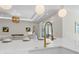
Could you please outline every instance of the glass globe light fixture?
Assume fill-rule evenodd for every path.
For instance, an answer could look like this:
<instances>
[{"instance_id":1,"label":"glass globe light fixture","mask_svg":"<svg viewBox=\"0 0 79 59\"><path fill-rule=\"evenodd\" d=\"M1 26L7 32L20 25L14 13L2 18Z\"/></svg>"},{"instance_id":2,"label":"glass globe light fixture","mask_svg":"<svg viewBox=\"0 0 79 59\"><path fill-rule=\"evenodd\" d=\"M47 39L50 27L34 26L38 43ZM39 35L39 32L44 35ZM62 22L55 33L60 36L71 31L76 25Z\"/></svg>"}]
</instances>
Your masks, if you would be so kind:
<instances>
[{"instance_id":1,"label":"glass globe light fixture","mask_svg":"<svg viewBox=\"0 0 79 59\"><path fill-rule=\"evenodd\" d=\"M58 16L61 17L65 17L67 14L67 10L63 8L64 9L60 9L58 12Z\"/></svg>"},{"instance_id":2,"label":"glass globe light fixture","mask_svg":"<svg viewBox=\"0 0 79 59\"><path fill-rule=\"evenodd\" d=\"M37 5L35 8L35 10L36 14L40 16L40 15L44 14L45 10L45 7L42 5Z\"/></svg>"}]
</instances>

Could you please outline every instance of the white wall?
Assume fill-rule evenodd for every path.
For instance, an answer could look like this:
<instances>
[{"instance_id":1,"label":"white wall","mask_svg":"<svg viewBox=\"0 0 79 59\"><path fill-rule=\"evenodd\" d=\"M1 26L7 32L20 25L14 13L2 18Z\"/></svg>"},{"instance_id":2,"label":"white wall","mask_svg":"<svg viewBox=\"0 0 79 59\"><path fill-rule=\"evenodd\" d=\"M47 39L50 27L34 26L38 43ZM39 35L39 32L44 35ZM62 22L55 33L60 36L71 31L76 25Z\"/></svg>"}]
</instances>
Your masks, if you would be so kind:
<instances>
[{"instance_id":1,"label":"white wall","mask_svg":"<svg viewBox=\"0 0 79 59\"><path fill-rule=\"evenodd\" d=\"M65 6L65 8L66 8L68 12L67 16L63 18L63 42L62 40L63 46L68 48L79 52L79 33L78 35L75 31L75 21L78 19L79 20L79 7L78 9L79 6ZM77 17L78 17L78 18L77 18Z\"/></svg>"},{"instance_id":2,"label":"white wall","mask_svg":"<svg viewBox=\"0 0 79 59\"><path fill-rule=\"evenodd\" d=\"M20 21L20 23L12 23L12 21L10 20L6 20L2 19L4 20L0 19L0 35L5 35L18 34L18 33L22 34L27 35L26 29L24 28L29 27L31 28L31 32L33 30L33 26L35 23L24 21ZM9 27L9 32L5 33L7 32L2 32L2 27Z\"/></svg>"}]
</instances>

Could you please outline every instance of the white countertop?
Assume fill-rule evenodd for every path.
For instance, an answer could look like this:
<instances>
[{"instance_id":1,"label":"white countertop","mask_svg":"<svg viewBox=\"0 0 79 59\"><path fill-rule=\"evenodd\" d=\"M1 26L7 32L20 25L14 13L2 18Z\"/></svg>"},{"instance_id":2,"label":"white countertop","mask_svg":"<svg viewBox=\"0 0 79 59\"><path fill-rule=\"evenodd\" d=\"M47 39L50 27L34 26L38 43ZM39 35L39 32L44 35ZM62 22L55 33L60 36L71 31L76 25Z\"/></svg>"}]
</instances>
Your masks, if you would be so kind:
<instances>
[{"instance_id":1,"label":"white countertop","mask_svg":"<svg viewBox=\"0 0 79 59\"><path fill-rule=\"evenodd\" d=\"M12 53L16 54L21 53L19 54L24 53L22 54L27 53L31 50L40 49L40 48L44 48L43 45L44 47L44 42L45 41L41 40L38 41L38 45L36 45L37 43L36 44L33 40L29 41L24 41L24 42L21 40L13 40L12 42L6 43L2 43L0 40L0 53L9 53L10 55L10 53L14 54ZM60 43L59 44L59 39L56 40L49 45L48 47L58 46ZM38 46L38 48L34 48L37 46Z\"/></svg>"}]
</instances>

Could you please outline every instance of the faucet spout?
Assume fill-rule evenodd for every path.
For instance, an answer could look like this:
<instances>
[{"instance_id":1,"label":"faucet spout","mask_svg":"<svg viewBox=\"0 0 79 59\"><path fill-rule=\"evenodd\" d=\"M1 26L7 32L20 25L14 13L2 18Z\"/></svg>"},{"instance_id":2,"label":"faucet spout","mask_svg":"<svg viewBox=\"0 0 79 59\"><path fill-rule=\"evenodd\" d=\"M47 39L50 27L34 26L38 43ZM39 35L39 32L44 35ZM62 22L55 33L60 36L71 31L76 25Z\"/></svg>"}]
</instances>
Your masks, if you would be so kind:
<instances>
[{"instance_id":1,"label":"faucet spout","mask_svg":"<svg viewBox=\"0 0 79 59\"><path fill-rule=\"evenodd\" d=\"M51 40L54 40L53 34L53 30L52 23L50 22L46 22L45 26L44 27L44 48L48 47L47 46L46 37L47 39L46 30L46 26L48 23L51 27L51 35L48 35L48 37L51 36Z\"/></svg>"}]
</instances>

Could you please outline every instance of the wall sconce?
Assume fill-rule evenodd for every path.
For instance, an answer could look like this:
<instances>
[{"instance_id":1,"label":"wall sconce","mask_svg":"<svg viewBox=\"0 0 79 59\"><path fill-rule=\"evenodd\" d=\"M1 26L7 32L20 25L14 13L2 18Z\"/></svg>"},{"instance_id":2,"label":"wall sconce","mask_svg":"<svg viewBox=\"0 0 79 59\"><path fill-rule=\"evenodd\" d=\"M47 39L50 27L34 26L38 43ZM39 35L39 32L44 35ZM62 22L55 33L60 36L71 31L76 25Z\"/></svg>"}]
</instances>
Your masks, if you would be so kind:
<instances>
[{"instance_id":1,"label":"wall sconce","mask_svg":"<svg viewBox=\"0 0 79 59\"><path fill-rule=\"evenodd\" d=\"M20 21L20 17L16 16L12 16L12 22L15 23L19 23Z\"/></svg>"}]
</instances>

